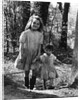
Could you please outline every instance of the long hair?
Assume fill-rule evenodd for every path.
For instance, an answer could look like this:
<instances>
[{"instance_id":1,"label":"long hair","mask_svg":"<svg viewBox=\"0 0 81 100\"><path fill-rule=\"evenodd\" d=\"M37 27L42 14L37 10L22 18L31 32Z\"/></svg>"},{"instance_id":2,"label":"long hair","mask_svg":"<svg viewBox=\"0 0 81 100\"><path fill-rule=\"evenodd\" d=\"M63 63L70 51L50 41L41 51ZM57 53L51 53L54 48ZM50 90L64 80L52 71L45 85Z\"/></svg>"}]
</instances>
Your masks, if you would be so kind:
<instances>
[{"instance_id":1,"label":"long hair","mask_svg":"<svg viewBox=\"0 0 81 100\"><path fill-rule=\"evenodd\" d=\"M43 25L44 27L42 19L38 16L34 14L29 18L29 19L25 28L25 30L31 29L31 25L34 18L40 21L40 26L37 30L40 32L44 31L43 30Z\"/></svg>"}]
</instances>

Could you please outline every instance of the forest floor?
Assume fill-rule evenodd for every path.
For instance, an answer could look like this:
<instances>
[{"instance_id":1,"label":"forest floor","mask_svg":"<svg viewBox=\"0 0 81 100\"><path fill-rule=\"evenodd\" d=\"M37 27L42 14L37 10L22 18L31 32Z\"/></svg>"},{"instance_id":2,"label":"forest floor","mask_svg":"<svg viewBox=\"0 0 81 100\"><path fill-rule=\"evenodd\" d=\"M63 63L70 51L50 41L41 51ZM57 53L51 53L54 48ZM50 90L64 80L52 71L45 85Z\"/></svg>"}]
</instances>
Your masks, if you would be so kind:
<instances>
[{"instance_id":1,"label":"forest floor","mask_svg":"<svg viewBox=\"0 0 81 100\"><path fill-rule=\"evenodd\" d=\"M3 88L3 94L4 94L3 96L4 100L19 99L24 99L39 98L59 98L74 97L78 97L78 88L68 88L70 87L61 88L46 90L28 90L24 88L24 74L23 72L19 73L21 71L15 68L14 67L14 63L15 56L13 56L14 59L12 59L9 57L5 57L4 60L3 79L3 85L4 83ZM57 72L61 75L62 73L63 75L62 71L66 72L64 73L69 73L70 69L70 67L68 67L68 64L63 64L65 65L58 65L58 66L56 65Z\"/></svg>"}]
</instances>

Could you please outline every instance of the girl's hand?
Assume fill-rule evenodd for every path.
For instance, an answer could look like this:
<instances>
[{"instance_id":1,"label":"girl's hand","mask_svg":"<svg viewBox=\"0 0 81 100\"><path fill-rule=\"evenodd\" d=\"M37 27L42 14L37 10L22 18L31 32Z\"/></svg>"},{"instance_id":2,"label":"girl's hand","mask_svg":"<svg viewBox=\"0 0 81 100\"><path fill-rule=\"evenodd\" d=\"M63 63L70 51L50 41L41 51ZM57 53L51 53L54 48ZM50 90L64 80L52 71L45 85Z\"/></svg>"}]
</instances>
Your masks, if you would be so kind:
<instances>
[{"instance_id":1,"label":"girl's hand","mask_svg":"<svg viewBox=\"0 0 81 100\"><path fill-rule=\"evenodd\" d=\"M36 58L31 62L34 63L35 63L37 59Z\"/></svg>"},{"instance_id":2,"label":"girl's hand","mask_svg":"<svg viewBox=\"0 0 81 100\"><path fill-rule=\"evenodd\" d=\"M40 61L40 57L38 56L31 62L35 63L36 61Z\"/></svg>"}]
</instances>

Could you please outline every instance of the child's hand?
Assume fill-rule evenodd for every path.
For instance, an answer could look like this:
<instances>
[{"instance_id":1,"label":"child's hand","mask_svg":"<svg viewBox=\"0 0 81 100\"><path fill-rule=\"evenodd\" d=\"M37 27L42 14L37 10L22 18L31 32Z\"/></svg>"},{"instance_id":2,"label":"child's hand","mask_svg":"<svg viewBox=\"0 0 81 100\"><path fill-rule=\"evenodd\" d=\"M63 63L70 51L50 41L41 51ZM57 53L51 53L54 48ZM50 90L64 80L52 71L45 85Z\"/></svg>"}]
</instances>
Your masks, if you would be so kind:
<instances>
[{"instance_id":1,"label":"child's hand","mask_svg":"<svg viewBox=\"0 0 81 100\"><path fill-rule=\"evenodd\" d=\"M62 64L62 62L57 59L56 58L56 62L59 64Z\"/></svg>"}]
</instances>

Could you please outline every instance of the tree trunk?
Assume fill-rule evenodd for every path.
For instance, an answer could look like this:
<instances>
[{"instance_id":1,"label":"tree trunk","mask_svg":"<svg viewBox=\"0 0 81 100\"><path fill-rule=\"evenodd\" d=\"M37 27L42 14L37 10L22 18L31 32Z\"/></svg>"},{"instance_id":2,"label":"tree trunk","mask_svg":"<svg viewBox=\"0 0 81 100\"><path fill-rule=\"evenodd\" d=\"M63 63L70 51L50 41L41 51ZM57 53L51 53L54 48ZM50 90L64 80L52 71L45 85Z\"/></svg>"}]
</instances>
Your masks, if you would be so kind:
<instances>
[{"instance_id":1,"label":"tree trunk","mask_svg":"<svg viewBox=\"0 0 81 100\"><path fill-rule=\"evenodd\" d=\"M65 3L64 6L64 10L62 20L62 30L61 39L60 46L66 50L67 50L67 28L68 24L67 26L68 20L68 16L69 8L70 4L69 3Z\"/></svg>"},{"instance_id":2,"label":"tree trunk","mask_svg":"<svg viewBox=\"0 0 81 100\"><path fill-rule=\"evenodd\" d=\"M31 14L33 14L34 13L38 15L42 18L44 25L46 25L46 23L48 15L48 10L50 2L36 2L32 3L32 10Z\"/></svg>"},{"instance_id":3,"label":"tree trunk","mask_svg":"<svg viewBox=\"0 0 81 100\"><path fill-rule=\"evenodd\" d=\"M62 14L62 3L61 2L57 2L58 5L59 3L59 9L61 12Z\"/></svg>"},{"instance_id":4,"label":"tree trunk","mask_svg":"<svg viewBox=\"0 0 81 100\"><path fill-rule=\"evenodd\" d=\"M8 55L9 51L9 45L8 34L6 38L7 38L7 51L6 51Z\"/></svg>"},{"instance_id":5,"label":"tree trunk","mask_svg":"<svg viewBox=\"0 0 81 100\"><path fill-rule=\"evenodd\" d=\"M6 49L7 47L6 51L7 55L9 52L9 44L8 35L9 37L8 32L8 22L7 24L8 20L6 15L6 34L7 32L6 38L7 44Z\"/></svg>"},{"instance_id":6,"label":"tree trunk","mask_svg":"<svg viewBox=\"0 0 81 100\"><path fill-rule=\"evenodd\" d=\"M77 17L75 31L75 41L73 55L73 60L72 71L71 75L70 84L74 85L75 82L77 86L78 85L78 81L77 82L77 83L74 81L78 80L78 19L78 15L77 13Z\"/></svg>"},{"instance_id":7,"label":"tree trunk","mask_svg":"<svg viewBox=\"0 0 81 100\"><path fill-rule=\"evenodd\" d=\"M15 40L16 38L16 32L17 28L16 23L16 17L15 8L16 8L14 4L14 21L13 19L14 23L14 27L13 25L14 29L12 40L13 51L13 55L15 53L15 49L16 45L15 46L16 42Z\"/></svg>"},{"instance_id":8,"label":"tree trunk","mask_svg":"<svg viewBox=\"0 0 81 100\"><path fill-rule=\"evenodd\" d=\"M24 32L25 27L30 16L30 1L22 1L21 4L23 8L23 29L22 29Z\"/></svg>"}]
</instances>

